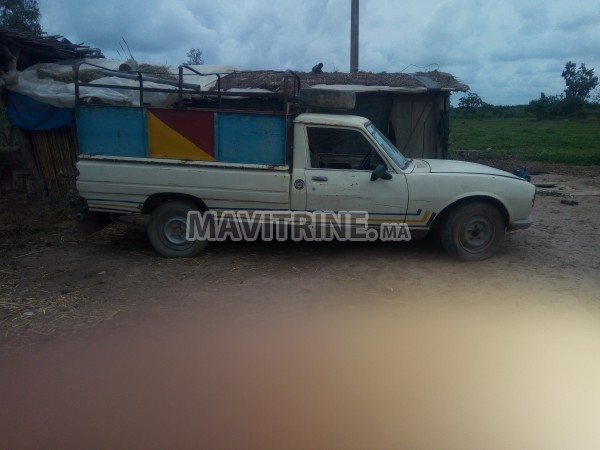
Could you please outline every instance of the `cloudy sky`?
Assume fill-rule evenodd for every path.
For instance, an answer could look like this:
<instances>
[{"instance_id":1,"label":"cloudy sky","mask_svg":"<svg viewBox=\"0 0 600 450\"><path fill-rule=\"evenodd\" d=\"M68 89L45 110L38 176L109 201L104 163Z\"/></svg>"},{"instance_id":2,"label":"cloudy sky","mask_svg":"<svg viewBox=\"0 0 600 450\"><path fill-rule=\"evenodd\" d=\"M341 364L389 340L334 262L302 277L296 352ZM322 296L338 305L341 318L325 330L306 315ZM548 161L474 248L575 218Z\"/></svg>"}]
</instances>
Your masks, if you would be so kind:
<instances>
[{"instance_id":1,"label":"cloudy sky","mask_svg":"<svg viewBox=\"0 0 600 450\"><path fill-rule=\"evenodd\" d=\"M556 95L565 89L560 73L567 61L582 62L600 74L600 5L594 0L360 0L360 69L368 71L406 72L433 69L449 72L467 84L487 102L495 104L522 104L539 97L540 92ZM124 37L137 61L161 64L180 64L185 60L187 51L194 46L201 49L206 63L230 64L239 69L292 69L306 71L322 60L325 71L349 71L350 0L105 0L92 2L79 0L39 0L43 29L50 34L60 34L75 42L101 48L107 57L118 59L119 41Z\"/></svg>"}]
</instances>

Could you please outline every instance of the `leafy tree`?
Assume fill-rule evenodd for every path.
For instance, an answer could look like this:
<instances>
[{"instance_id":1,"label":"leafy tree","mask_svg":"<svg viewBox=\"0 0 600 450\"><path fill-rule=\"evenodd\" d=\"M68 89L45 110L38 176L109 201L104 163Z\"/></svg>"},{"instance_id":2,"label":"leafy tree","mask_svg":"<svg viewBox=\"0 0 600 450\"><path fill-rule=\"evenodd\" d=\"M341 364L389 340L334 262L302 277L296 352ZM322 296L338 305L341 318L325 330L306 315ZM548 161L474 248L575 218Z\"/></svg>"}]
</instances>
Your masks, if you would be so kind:
<instances>
[{"instance_id":1,"label":"leafy tree","mask_svg":"<svg viewBox=\"0 0 600 450\"><path fill-rule=\"evenodd\" d=\"M565 64L565 69L561 75L565 80L566 87L565 92L565 98L570 99L575 98L584 101L589 97L591 92L598 84L598 77L594 75L594 69L587 69L584 63L581 63L579 69L576 68L576 64L570 61Z\"/></svg>"},{"instance_id":2,"label":"leafy tree","mask_svg":"<svg viewBox=\"0 0 600 450\"><path fill-rule=\"evenodd\" d=\"M191 48L186 55L188 59L187 60L184 64L193 65L200 65L204 64L204 61L202 57L202 51L198 48Z\"/></svg>"},{"instance_id":3,"label":"leafy tree","mask_svg":"<svg viewBox=\"0 0 600 450\"><path fill-rule=\"evenodd\" d=\"M471 92L465 96L460 99L458 104L458 108L470 113L474 112L483 108L486 104L480 97L478 94Z\"/></svg>"},{"instance_id":4,"label":"leafy tree","mask_svg":"<svg viewBox=\"0 0 600 450\"><path fill-rule=\"evenodd\" d=\"M0 0L0 27L10 28L22 31L27 31L37 35L42 35L43 32L40 23L40 16L38 0Z\"/></svg>"}]
</instances>

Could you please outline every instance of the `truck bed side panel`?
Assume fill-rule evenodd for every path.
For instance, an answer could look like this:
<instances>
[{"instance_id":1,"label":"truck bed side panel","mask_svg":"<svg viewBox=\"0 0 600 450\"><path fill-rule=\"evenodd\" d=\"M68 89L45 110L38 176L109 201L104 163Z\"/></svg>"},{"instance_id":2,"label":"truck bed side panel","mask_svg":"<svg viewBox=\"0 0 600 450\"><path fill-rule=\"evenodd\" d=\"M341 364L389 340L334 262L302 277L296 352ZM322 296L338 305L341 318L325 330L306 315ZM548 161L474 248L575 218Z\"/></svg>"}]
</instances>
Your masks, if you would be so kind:
<instances>
[{"instance_id":1,"label":"truck bed side panel","mask_svg":"<svg viewBox=\"0 0 600 450\"><path fill-rule=\"evenodd\" d=\"M146 157L148 153L146 118L145 110L140 108L116 106L89 106L77 108L77 130L79 142L79 153L85 155L103 155L137 157Z\"/></svg>"},{"instance_id":2,"label":"truck bed side panel","mask_svg":"<svg viewBox=\"0 0 600 450\"><path fill-rule=\"evenodd\" d=\"M187 109L181 110L162 108L142 108L118 106L88 105L79 105L77 109L77 122L80 151L81 155L172 159L190 161L217 161L227 163L268 165L275 166L285 165L287 157L287 134L291 124L290 116L282 114Z\"/></svg>"},{"instance_id":3,"label":"truck bed side panel","mask_svg":"<svg viewBox=\"0 0 600 450\"><path fill-rule=\"evenodd\" d=\"M148 136L150 157L159 158L167 158L185 160L215 160L214 121L215 113L211 111L181 110L158 108L149 108L147 112L148 124Z\"/></svg>"},{"instance_id":4,"label":"truck bed side panel","mask_svg":"<svg viewBox=\"0 0 600 450\"><path fill-rule=\"evenodd\" d=\"M191 195L203 201L209 209L279 209L286 210L290 209L289 198L290 173L281 170L235 168L221 168L217 169L208 167L121 161L113 162L87 158L79 161L78 166L80 173L77 184L80 195L86 199L91 211L131 212L140 211L147 198L152 195L166 193Z\"/></svg>"},{"instance_id":5,"label":"truck bed side panel","mask_svg":"<svg viewBox=\"0 0 600 450\"><path fill-rule=\"evenodd\" d=\"M286 154L286 142L287 120L286 116L280 116L265 114L228 113L218 112L216 121L217 155L217 161L227 162L280 165L285 164Z\"/></svg>"}]
</instances>

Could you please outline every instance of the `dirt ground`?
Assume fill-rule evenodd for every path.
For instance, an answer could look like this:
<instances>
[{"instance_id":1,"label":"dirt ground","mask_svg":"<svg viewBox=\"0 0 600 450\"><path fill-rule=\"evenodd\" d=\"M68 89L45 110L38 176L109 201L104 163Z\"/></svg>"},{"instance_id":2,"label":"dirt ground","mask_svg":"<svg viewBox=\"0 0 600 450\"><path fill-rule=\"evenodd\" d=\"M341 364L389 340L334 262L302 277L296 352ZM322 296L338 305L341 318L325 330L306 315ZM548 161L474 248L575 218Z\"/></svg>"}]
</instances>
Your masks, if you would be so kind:
<instances>
[{"instance_id":1,"label":"dirt ground","mask_svg":"<svg viewBox=\"0 0 600 450\"><path fill-rule=\"evenodd\" d=\"M581 304L596 306L600 299L600 168L529 163L534 182L548 187L539 189L534 211L535 225L530 229L509 234L498 254L491 259L476 263L461 263L448 258L436 241L401 243L335 243L277 242L212 243L204 254L194 259L173 260L160 257L150 248L141 217L118 222L91 236L80 235L66 201L50 203L19 197L3 198L0 219L0 330L3 348L16 348L99 325L119 327L128 325L143 317L161 317L173 311L201 311L242 315L333 306L442 304L449 307L456 304L528 305ZM515 161L494 161L491 165L519 167ZM578 205L567 205L560 201L574 199Z\"/></svg>"},{"instance_id":2,"label":"dirt ground","mask_svg":"<svg viewBox=\"0 0 600 450\"><path fill-rule=\"evenodd\" d=\"M531 164L526 165L539 187L532 228L509 234L497 256L483 262L463 263L450 259L435 240L404 243L213 242L204 254L194 259L175 260L158 257L149 245L141 217L118 222L93 235L83 236L72 219L73 207L68 199L48 202L12 196L0 200L0 236L0 448L157 448L353 448L535 449L558 448L598 448L600 319L600 168ZM493 165L509 169L525 164L513 161L493 161Z\"/></svg>"}]
</instances>

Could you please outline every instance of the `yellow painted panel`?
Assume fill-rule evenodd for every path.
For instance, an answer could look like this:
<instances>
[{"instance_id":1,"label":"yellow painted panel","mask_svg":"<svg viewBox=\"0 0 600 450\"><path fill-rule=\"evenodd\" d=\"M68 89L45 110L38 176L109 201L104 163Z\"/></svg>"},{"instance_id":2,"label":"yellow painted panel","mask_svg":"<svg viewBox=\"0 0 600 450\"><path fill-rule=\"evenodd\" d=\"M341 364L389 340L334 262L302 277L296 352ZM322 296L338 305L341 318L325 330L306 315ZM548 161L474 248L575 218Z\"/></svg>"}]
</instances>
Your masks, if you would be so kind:
<instances>
[{"instance_id":1,"label":"yellow painted panel","mask_svg":"<svg viewBox=\"0 0 600 450\"><path fill-rule=\"evenodd\" d=\"M148 126L148 137L149 153L150 157L159 158L168 158L190 160L215 160L212 156L160 120L148 110L147 116Z\"/></svg>"}]
</instances>

